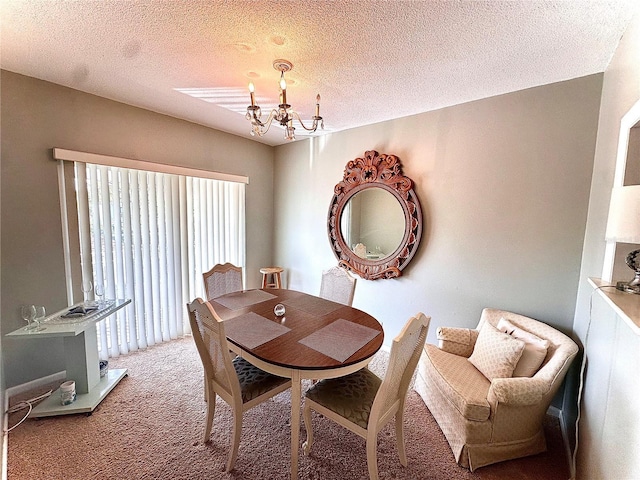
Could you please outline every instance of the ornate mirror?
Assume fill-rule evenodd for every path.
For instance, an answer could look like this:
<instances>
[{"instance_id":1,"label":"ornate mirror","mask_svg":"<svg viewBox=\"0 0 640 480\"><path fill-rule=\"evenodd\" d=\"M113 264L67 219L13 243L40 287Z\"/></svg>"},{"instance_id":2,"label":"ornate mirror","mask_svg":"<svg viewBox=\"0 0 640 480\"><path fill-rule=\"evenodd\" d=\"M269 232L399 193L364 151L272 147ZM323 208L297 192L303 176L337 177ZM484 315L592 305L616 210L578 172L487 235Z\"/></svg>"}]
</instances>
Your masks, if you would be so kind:
<instances>
[{"instance_id":1,"label":"ornate mirror","mask_svg":"<svg viewBox=\"0 0 640 480\"><path fill-rule=\"evenodd\" d=\"M347 163L342 181L335 186L328 217L328 231L330 243L340 265L366 279L392 278L401 276L401 272L414 255L420 241L422 230L422 214L420 205L413 189L413 181L402 174L402 166L398 156L382 154L372 150L366 151L363 158L357 158Z\"/></svg>"}]
</instances>

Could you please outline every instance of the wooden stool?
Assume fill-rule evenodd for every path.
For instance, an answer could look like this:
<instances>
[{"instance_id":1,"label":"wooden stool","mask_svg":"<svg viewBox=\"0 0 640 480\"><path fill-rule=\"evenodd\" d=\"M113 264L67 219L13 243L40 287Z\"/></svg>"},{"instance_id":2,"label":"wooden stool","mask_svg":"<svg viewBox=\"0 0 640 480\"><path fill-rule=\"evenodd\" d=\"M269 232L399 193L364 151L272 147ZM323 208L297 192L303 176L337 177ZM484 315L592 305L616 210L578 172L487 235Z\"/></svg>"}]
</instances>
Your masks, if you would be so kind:
<instances>
[{"instance_id":1,"label":"wooden stool","mask_svg":"<svg viewBox=\"0 0 640 480\"><path fill-rule=\"evenodd\" d=\"M259 270L263 274L262 285L262 289L269 288L282 289L281 274L284 269L280 267L264 267ZM269 276L271 276L271 281L269 281Z\"/></svg>"}]
</instances>

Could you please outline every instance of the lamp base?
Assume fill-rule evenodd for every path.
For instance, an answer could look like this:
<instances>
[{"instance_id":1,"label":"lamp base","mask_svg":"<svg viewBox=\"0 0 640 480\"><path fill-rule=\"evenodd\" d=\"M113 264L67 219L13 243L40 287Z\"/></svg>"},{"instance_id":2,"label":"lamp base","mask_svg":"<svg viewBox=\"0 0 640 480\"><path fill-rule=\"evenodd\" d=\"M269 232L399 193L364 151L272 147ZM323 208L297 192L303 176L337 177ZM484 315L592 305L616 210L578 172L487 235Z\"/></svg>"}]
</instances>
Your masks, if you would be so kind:
<instances>
[{"instance_id":1,"label":"lamp base","mask_svg":"<svg viewBox=\"0 0 640 480\"><path fill-rule=\"evenodd\" d=\"M636 270L634 279L629 282L617 282L616 287L619 291L620 290L627 292L627 293L640 294L640 270Z\"/></svg>"},{"instance_id":2,"label":"lamp base","mask_svg":"<svg viewBox=\"0 0 640 480\"><path fill-rule=\"evenodd\" d=\"M617 290L623 291L627 293L640 294L640 287L638 286L632 286L627 282L617 282L616 287Z\"/></svg>"}]
</instances>

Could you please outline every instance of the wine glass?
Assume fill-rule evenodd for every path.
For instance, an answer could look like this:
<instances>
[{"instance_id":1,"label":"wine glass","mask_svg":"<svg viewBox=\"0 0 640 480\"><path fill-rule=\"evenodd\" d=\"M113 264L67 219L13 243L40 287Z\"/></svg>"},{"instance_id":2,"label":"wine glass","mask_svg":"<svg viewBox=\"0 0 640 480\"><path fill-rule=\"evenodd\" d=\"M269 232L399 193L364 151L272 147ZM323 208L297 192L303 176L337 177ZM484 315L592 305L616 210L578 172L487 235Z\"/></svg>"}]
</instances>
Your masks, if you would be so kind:
<instances>
[{"instance_id":1,"label":"wine glass","mask_svg":"<svg viewBox=\"0 0 640 480\"><path fill-rule=\"evenodd\" d=\"M92 290L92 282L88 280L84 280L86 281L83 281L81 289L82 289L83 295L83 299L85 304L89 302L88 301L89 294Z\"/></svg>"},{"instance_id":2,"label":"wine glass","mask_svg":"<svg viewBox=\"0 0 640 480\"><path fill-rule=\"evenodd\" d=\"M36 326L32 329L35 331L39 331L44 330L45 327L41 327L40 323L46 316L46 310L44 306L35 306L35 314L34 319L33 319Z\"/></svg>"},{"instance_id":3,"label":"wine glass","mask_svg":"<svg viewBox=\"0 0 640 480\"><path fill-rule=\"evenodd\" d=\"M95 294L98 300L98 306L101 307L104 305L103 296L104 298L106 287L106 285L102 283L96 283L94 289Z\"/></svg>"},{"instance_id":4,"label":"wine glass","mask_svg":"<svg viewBox=\"0 0 640 480\"><path fill-rule=\"evenodd\" d=\"M21 305L21 318L27 322L27 327L24 327L28 330L32 330L38 326L36 324L32 323L36 316L36 310L34 305Z\"/></svg>"}]
</instances>

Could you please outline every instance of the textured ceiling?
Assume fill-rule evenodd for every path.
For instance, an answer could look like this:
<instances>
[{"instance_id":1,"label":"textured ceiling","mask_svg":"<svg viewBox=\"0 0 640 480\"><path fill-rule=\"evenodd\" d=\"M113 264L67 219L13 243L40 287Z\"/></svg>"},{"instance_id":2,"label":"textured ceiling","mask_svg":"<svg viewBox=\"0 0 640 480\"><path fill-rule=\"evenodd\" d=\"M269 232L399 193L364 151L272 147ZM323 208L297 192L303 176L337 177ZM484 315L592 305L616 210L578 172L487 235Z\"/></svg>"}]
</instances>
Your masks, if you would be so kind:
<instances>
[{"instance_id":1,"label":"textured ceiling","mask_svg":"<svg viewBox=\"0 0 640 480\"><path fill-rule=\"evenodd\" d=\"M313 116L316 93L322 94L321 110L328 133L428 111L460 103L604 71L632 15L639 11L640 2L623 0L612 1L568 0L540 1L278 1L184 1L0 0L2 68L251 138L244 112L249 101L247 83L254 81L257 98L264 112L277 103L279 73L271 65L276 58L285 58L295 65L287 77L288 102L306 118ZM273 127L267 136L255 139L271 145L285 143L282 129ZM179 89L204 96L196 99Z\"/></svg>"}]
</instances>

